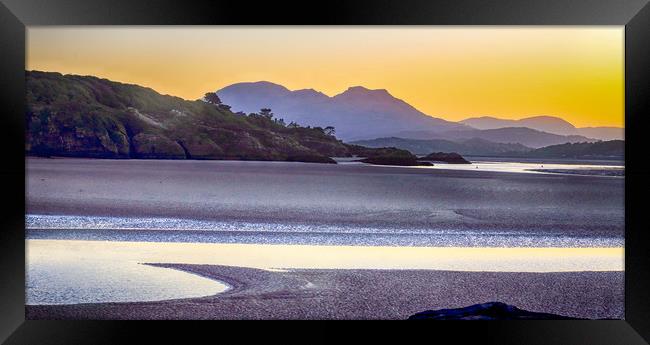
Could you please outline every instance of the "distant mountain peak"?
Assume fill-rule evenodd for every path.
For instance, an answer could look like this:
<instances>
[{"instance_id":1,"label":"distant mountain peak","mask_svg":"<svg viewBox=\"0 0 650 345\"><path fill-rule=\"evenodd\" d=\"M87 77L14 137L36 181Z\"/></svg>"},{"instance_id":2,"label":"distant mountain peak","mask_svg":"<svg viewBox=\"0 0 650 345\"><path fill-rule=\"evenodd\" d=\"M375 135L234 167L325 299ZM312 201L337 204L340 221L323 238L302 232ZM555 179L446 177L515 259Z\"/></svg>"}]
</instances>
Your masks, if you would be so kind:
<instances>
[{"instance_id":1,"label":"distant mountain peak","mask_svg":"<svg viewBox=\"0 0 650 345\"><path fill-rule=\"evenodd\" d=\"M286 87L280 84L274 83L269 81L265 81L261 80L263 81L248 82L238 83L239 84L245 84L263 86L267 86L283 88L288 90Z\"/></svg>"},{"instance_id":2,"label":"distant mountain peak","mask_svg":"<svg viewBox=\"0 0 650 345\"><path fill-rule=\"evenodd\" d=\"M232 90L243 89L254 89L261 90L269 92L284 93L291 92L285 86L271 82L267 81L255 81L253 82L243 82L232 84L221 89L217 91L217 93L228 89Z\"/></svg>"},{"instance_id":3,"label":"distant mountain peak","mask_svg":"<svg viewBox=\"0 0 650 345\"><path fill-rule=\"evenodd\" d=\"M351 86L343 92L333 97L360 96L382 97L389 98L387 97L394 98L386 89L370 89L363 86Z\"/></svg>"},{"instance_id":4,"label":"distant mountain peak","mask_svg":"<svg viewBox=\"0 0 650 345\"><path fill-rule=\"evenodd\" d=\"M603 140L620 140L624 139L624 128L616 127L576 127L566 120L559 117L546 115L540 115L523 118L518 120L502 119L490 116L485 116L469 118L459 122L477 129L495 129L509 127L526 127L549 133L561 135L578 135Z\"/></svg>"},{"instance_id":5,"label":"distant mountain peak","mask_svg":"<svg viewBox=\"0 0 650 345\"><path fill-rule=\"evenodd\" d=\"M293 91L292 90L292 94L295 96L307 96L325 98L329 98L329 96L328 96L322 92L316 90L312 88L308 88L310 89L301 89Z\"/></svg>"},{"instance_id":6,"label":"distant mountain peak","mask_svg":"<svg viewBox=\"0 0 650 345\"><path fill-rule=\"evenodd\" d=\"M436 131L467 128L467 126L429 116L423 113L404 101L391 95L387 89L372 89L359 85L349 87L343 92L332 97L310 88L301 89L292 91L268 82L258 82L256 83L238 83L223 88L217 92L223 103L232 106L233 111L255 112L264 107L273 109L274 114L288 122L292 121L304 125L325 127L330 126L336 127L337 137L346 140L371 138L404 131L425 128Z\"/></svg>"},{"instance_id":7,"label":"distant mountain peak","mask_svg":"<svg viewBox=\"0 0 650 345\"><path fill-rule=\"evenodd\" d=\"M545 132L561 135L571 135L578 134L577 129L569 122L557 116L539 115L537 116L526 117L517 120L496 118L487 116L481 117L470 118L460 121L460 122L475 128L478 129L494 129L510 127L525 127Z\"/></svg>"},{"instance_id":8,"label":"distant mountain peak","mask_svg":"<svg viewBox=\"0 0 650 345\"><path fill-rule=\"evenodd\" d=\"M544 119L558 121L560 121L569 122L557 116L543 115L538 115L536 116L531 116L524 118L520 119L520 121L523 120L530 120L537 119L541 120Z\"/></svg>"},{"instance_id":9,"label":"distant mountain peak","mask_svg":"<svg viewBox=\"0 0 650 345\"><path fill-rule=\"evenodd\" d=\"M356 86L352 86L348 87L348 89L344 92L366 92L372 90L362 86L358 85Z\"/></svg>"},{"instance_id":10,"label":"distant mountain peak","mask_svg":"<svg viewBox=\"0 0 650 345\"><path fill-rule=\"evenodd\" d=\"M500 120L500 119L493 116L489 116L485 115L487 116L481 116L470 118L461 121L459 122L472 120L474 119L489 120Z\"/></svg>"}]
</instances>

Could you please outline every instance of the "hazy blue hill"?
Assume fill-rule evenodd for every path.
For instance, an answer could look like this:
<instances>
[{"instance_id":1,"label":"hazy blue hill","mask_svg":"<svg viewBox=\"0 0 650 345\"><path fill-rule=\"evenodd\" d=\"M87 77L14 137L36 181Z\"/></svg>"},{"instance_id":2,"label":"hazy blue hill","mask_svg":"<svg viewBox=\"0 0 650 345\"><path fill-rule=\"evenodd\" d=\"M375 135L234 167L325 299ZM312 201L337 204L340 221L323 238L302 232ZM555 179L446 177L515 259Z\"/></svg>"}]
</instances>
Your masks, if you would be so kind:
<instances>
[{"instance_id":1,"label":"hazy blue hill","mask_svg":"<svg viewBox=\"0 0 650 345\"><path fill-rule=\"evenodd\" d=\"M493 129L507 127L511 127L516 125L516 121L507 119L501 119L489 116L483 116L481 117L474 117L459 121L473 128L478 129Z\"/></svg>"},{"instance_id":2,"label":"hazy blue hill","mask_svg":"<svg viewBox=\"0 0 650 345\"><path fill-rule=\"evenodd\" d=\"M518 120L516 126L507 126L510 127L525 127L549 133L561 135L577 135L576 127L567 121L558 117L548 116L537 116L533 117L530 117Z\"/></svg>"},{"instance_id":3,"label":"hazy blue hill","mask_svg":"<svg viewBox=\"0 0 650 345\"><path fill-rule=\"evenodd\" d=\"M320 92L310 89L291 91L282 86L268 82L256 82L254 83L237 83L216 91L224 103L231 105L233 110L247 112L264 107L269 107L281 114L287 122L292 121L305 125L316 126L335 126L338 137L345 140L366 139L390 135L402 130L413 130L425 128L432 131L439 131L468 128L464 125L447 121L426 115L407 103L391 95L388 91L383 89L373 90L360 86L351 87L340 94L330 97Z\"/></svg>"},{"instance_id":4,"label":"hazy blue hill","mask_svg":"<svg viewBox=\"0 0 650 345\"><path fill-rule=\"evenodd\" d=\"M424 140L389 137L358 141L353 142L353 144L376 148L383 147L393 147L405 150L418 155L425 155L435 152L456 152L462 155L479 156L540 158L566 158L589 159L624 159L624 141L620 140L591 142L569 143L548 146L534 149L518 144L508 144L496 143L481 139L471 139L461 142L437 139L429 140Z\"/></svg>"},{"instance_id":5,"label":"hazy blue hill","mask_svg":"<svg viewBox=\"0 0 650 345\"><path fill-rule=\"evenodd\" d=\"M577 134L576 129L572 124L558 117L546 116L540 116L530 117L518 120L501 119L493 117L486 116L484 117L471 118L460 121L461 122L477 129L496 129L508 127L525 127L554 134L565 135L572 135Z\"/></svg>"},{"instance_id":6,"label":"hazy blue hill","mask_svg":"<svg viewBox=\"0 0 650 345\"><path fill-rule=\"evenodd\" d=\"M579 134L587 137L600 139L605 141L612 140L624 140L625 136L625 132L624 128L616 127L583 127L577 129Z\"/></svg>"},{"instance_id":7,"label":"hazy blue hill","mask_svg":"<svg viewBox=\"0 0 650 345\"><path fill-rule=\"evenodd\" d=\"M580 136L573 135L569 136L558 135L544 132L524 127L509 127L505 128L480 130L476 129L462 130L456 130L440 132L432 132L424 130L399 132L396 136L404 138L420 139L424 140L439 139L447 140L457 142L461 142L472 139L481 139L495 143L514 144L519 144L533 148L538 148L546 146L571 142L593 142L598 140Z\"/></svg>"},{"instance_id":8,"label":"hazy blue hill","mask_svg":"<svg viewBox=\"0 0 650 345\"><path fill-rule=\"evenodd\" d=\"M538 149L525 153L525 157L546 158L568 158L591 159L624 159L624 154L625 142L621 140L614 140L610 141L602 141L591 143L584 142L582 143L569 143L558 145L554 145Z\"/></svg>"},{"instance_id":9,"label":"hazy blue hill","mask_svg":"<svg viewBox=\"0 0 650 345\"><path fill-rule=\"evenodd\" d=\"M501 119L488 116L471 118L460 121L460 122L477 129L483 130L488 129L496 129L510 127L525 127L548 133L560 135L578 135L603 140L624 139L624 129L616 127L590 127L578 128L567 121L558 117L550 116L537 116L525 118L518 120Z\"/></svg>"},{"instance_id":10,"label":"hazy blue hill","mask_svg":"<svg viewBox=\"0 0 650 345\"><path fill-rule=\"evenodd\" d=\"M451 139L469 139L476 138L501 143L517 143L534 148L538 148L546 146L571 142L592 142L596 140L576 135L570 135L566 136L548 133L524 127L507 127L503 128L482 130L471 130L447 132L444 134Z\"/></svg>"},{"instance_id":11,"label":"hazy blue hill","mask_svg":"<svg viewBox=\"0 0 650 345\"><path fill-rule=\"evenodd\" d=\"M560 118L551 116L538 116L517 120L509 120L492 117L483 117L466 119L458 123L447 121L424 114L406 102L393 96L385 89L369 89L362 86L354 86L337 95L331 97L312 89L307 89L292 91L283 86L269 82L264 81L248 83L236 83L218 90L217 93L225 103L231 105L234 111L250 112L267 106L282 114L286 122L293 121L304 125L317 126L335 126L338 137L346 141L367 140L384 137L396 137L414 139L439 139L455 141L477 138L499 143L516 143L535 148L564 143L616 139L623 139L623 129L610 127L576 128L570 123Z\"/></svg>"},{"instance_id":12,"label":"hazy blue hill","mask_svg":"<svg viewBox=\"0 0 650 345\"><path fill-rule=\"evenodd\" d=\"M321 128L288 127L269 118L258 114L243 116L234 114L227 108L201 101L188 101L177 97L162 95L149 88L115 82L90 76L62 75L58 73L32 71L26 73L27 99L27 135L26 150L27 154L112 158L227 159L260 160L288 160L318 162L333 162L328 156L350 156L349 148L333 136L325 134ZM282 90L271 87L268 92L272 94Z\"/></svg>"},{"instance_id":13,"label":"hazy blue hill","mask_svg":"<svg viewBox=\"0 0 650 345\"><path fill-rule=\"evenodd\" d=\"M512 144L496 143L481 139L470 139L458 142L440 139L424 140L392 137L380 138L369 140L356 141L351 143L369 147L394 147L406 150L419 155L426 155L435 152L456 152L462 155L493 156L502 154L508 152L526 152L532 149L520 144Z\"/></svg>"},{"instance_id":14,"label":"hazy blue hill","mask_svg":"<svg viewBox=\"0 0 650 345\"><path fill-rule=\"evenodd\" d=\"M287 97L291 94L291 91L280 85L264 81L257 82L246 82L234 84L220 90L217 93L223 102L231 106L233 111L241 111L248 114L257 111L262 108L269 107L279 113L284 111L274 100Z\"/></svg>"}]
</instances>

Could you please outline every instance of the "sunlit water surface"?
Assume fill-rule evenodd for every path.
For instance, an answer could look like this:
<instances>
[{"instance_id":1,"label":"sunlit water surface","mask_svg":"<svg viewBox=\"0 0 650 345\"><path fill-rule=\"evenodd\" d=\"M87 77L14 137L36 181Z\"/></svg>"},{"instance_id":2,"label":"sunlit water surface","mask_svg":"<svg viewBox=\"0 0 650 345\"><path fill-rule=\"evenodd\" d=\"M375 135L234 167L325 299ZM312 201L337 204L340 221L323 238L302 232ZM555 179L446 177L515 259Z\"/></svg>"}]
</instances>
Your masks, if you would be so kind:
<instances>
[{"instance_id":1,"label":"sunlit water surface","mask_svg":"<svg viewBox=\"0 0 650 345\"><path fill-rule=\"evenodd\" d=\"M433 166L419 166L416 168L427 169L459 170L519 173L542 174L559 174L582 175L610 177L621 177L624 172L624 166L611 164L580 164L554 163L510 162L498 162L490 161L472 160L470 164L450 164L437 162L433 162ZM350 165L356 163L346 163Z\"/></svg>"},{"instance_id":2,"label":"sunlit water surface","mask_svg":"<svg viewBox=\"0 0 650 345\"><path fill-rule=\"evenodd\" d=\"M151 301L205 296L217 294L228 289L226 284L196 275L172 269L143 265L142 257L124 254L118 246L113 246L111 242L101 242L99 248L87 242L71 244L67 241L56 241L56 245L52 246L27 240L26 303L31 305L112 302Z\"/></svg>"}]
</instances>

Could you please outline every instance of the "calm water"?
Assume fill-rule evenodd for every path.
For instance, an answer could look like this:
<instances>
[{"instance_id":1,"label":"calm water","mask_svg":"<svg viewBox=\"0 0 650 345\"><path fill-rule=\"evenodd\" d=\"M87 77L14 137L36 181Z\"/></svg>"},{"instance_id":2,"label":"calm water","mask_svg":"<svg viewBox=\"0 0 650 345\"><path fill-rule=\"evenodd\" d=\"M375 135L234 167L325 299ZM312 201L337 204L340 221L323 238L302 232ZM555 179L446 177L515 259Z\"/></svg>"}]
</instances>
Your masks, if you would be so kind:
<instances>
[{"instance_id":1,"label":"calm water","mask_svg":"<svg viewBox=\"0 0 650 345\"><path fill-rule=\"evenodd\" d=\"M448 164L440 162L433 162L434 166L404 167L410 169L418 168L423 169L452 170L499 172L526 173L541 174L558 173L563 170L570 171L574 174L579 174L583 172L587 175L591 175L588 171L612 171L624 173L624 162L613 160L587 160L565 159L545 159L503 158L472 156L464 157L472 163L470 164ZM336 158L338 164L351 165L364 165L364 163L357 162L358 158ZM555 170L558 172L542 171L538 170ZM607 174L596 174L605 176Z\"/></svg>"},{"instance_id":2,"label":"calm water","mask_svg":"<svg viewBox=\"0 0 650 345\"><path fill-rule=\"evenodd\" d=\"M524 162L501 162L478 160L472 160L470 164L452 164L433 162L433 166L404 167L411 169L415 168L424 169L446 170L469 171L476 171L514 173L539 174L557 174L586 175L588 176L599 175L603 177L620 177L624 175L624 167L618 162L600 162L597 164L572 163ZM341 164L360 164L355 162L345 163Z\"/></svg>"},{"instance_id":3,"label":"calm water","mask_svg":"<svg viewBox=\"0 0 650 345\"><path fill-rule=\"evenodd\" d=\"M583 159L565 158L557 158L553 159L549 158L525 158L519 157L515 158L505 157L469 156L463 156L467 159L471 161L493 162L497 163L501 162L505 162L543 164L560 164L573 165L596 166L603 166L624 167L624 160Z\"/></svg>"},{"instance_id":4,"label":"calm water","mask_svg":"<svg viewBox=\"0 0 650 345\"><path fill-rule=\"evenodd\" d=\"M76 247L70 245L68 241L59 241L59 250L30 245L28 240L27 251L26 282L26 303L34 305L45 304L63 304L113 302L149 301L206 296L224 292L229 287L220 282L176 270L145 265L135 257L122 255L119 251L110 250L105 253L90 250L84 245Z\"/></svg>"},{"instance_id":5,"label":"calm water","mask_svg":"<svg viewBox=\"0 0 650 345\"><path fill-rule=\"evenodd\" d=\"M469 170L479 170L499 172L534 173L534 174L547 173L551 173L552 171L579 174L588 174L592 171L603 172L624 172L624 167L620 165L610 164L585 164L575 163L571 164L565 163L524 162L500 162L477 160L473 160L471 164L434 164L434 166L427 168L436 169Z\"/></svg>"}]
</instances>

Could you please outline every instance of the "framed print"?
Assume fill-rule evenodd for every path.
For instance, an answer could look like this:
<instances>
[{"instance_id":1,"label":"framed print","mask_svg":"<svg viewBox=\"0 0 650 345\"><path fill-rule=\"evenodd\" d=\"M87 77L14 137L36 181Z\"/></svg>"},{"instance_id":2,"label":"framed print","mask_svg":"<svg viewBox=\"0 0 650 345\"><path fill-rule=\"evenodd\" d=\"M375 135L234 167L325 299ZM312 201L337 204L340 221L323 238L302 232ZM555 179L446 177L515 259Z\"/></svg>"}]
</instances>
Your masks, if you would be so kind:
<instances>
[{"instance_id":1,"label":"framed print","mask_svg":"<svg viewBox=\"0 0 650 345\"><path fill-rule=\"evenodd\" d=\"M650 6L644 1L357 1L318 3L283 1L251 5L227 1L206 2L2 1L1 12L3 57L2 92L5 202L2 235L2 340L9 344L135 343L153 339L187 343L186 334L235 334L225 323L172 326L130 320L411 320L398 324L405 343L415 336L451 337L454 342L516 344L645 344L650 338L647 221L644 216L649 171L646 156ZM263 340L280 332L281 338L298 336L292 324L254 324ZM365 340L383 338L386 331L371 323L345 323ZM320 323L308 322L303 330L337 341Z\"/></svg>"}]
</instances>

